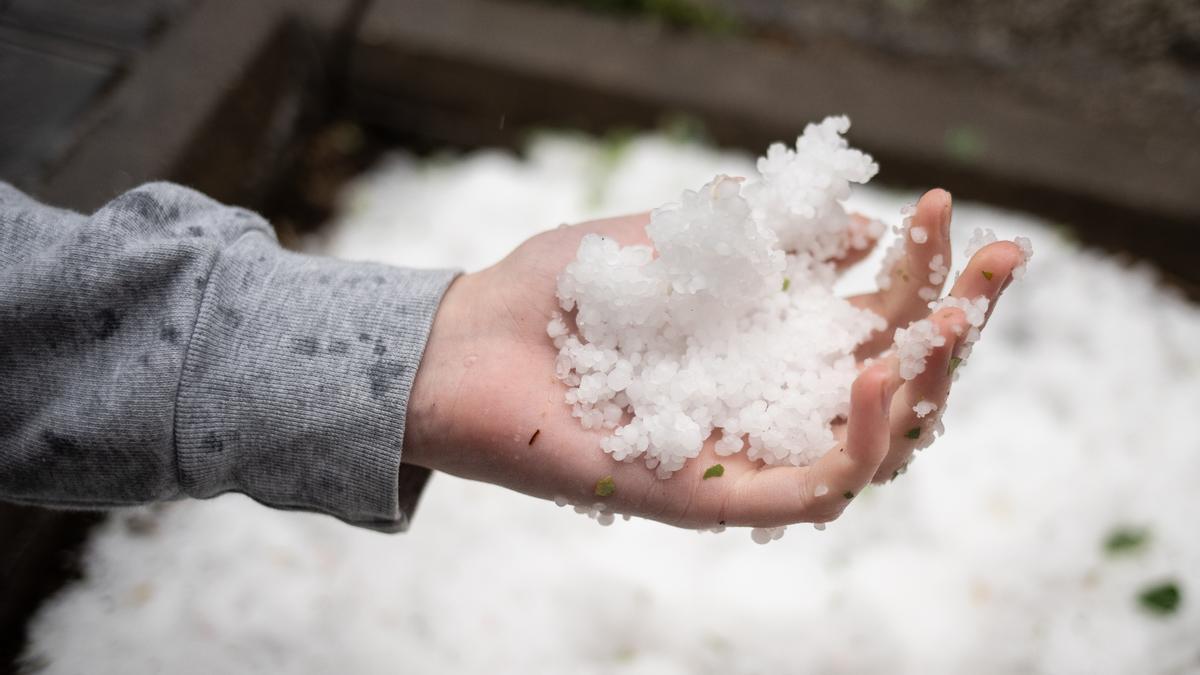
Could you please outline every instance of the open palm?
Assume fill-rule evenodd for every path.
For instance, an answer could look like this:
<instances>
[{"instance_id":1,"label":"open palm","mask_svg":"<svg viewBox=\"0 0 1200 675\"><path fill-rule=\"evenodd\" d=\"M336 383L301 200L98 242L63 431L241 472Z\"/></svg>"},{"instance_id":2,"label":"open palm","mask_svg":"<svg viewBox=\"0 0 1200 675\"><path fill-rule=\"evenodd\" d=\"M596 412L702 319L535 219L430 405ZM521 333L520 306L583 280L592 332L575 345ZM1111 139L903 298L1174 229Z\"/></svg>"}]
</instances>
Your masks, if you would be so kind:
<instances>
[{"instance_id":1,"label":"open palm","mask_svg":"<svg viewBox=\"0 0 1200 675\"><path fill-rule=\"evenodd\" d=\"M874 358L890 346L893 331L929 313L916 291L927 284L929 261L939 253L950 264L950 197L937 189L921 198L913 222L929 234L924 245L909 241L888 290L849 299L885 318L890 326L859 348L861 371L853 386L849 418L834 425L839 445L810 467L766 466L740 454L718 458L709 439L700 455L666 481L639 462L617 462L599 449L604 430L584 430L563 399L567 388L555 375L556 349L546 333L546 324L559 307L555 292L558 274L574 258L582 236L593 233L613 238L623 246L650 243L645 232L646 214L594 221L548 231L533 237L491 268L459 278L449 289L437 315L409 403L404 461L546 498L563 498L578 504L604 503L606 512L642 516L685 527L707 528L719 525L773 527L798 522L825 522L836 518L868 482L889 479L906 464L915 446L928 438L930 418L919 420L911 408L922 399L943 408L950 388L950 362L960 344L967 319L959 309L945 309L930 317L947 342L930 353L925 371L910 381L902 381L894 358ZM960 298L988 297L991 309L1022 258L1017 245L998 241L976 253L950 293ZM705 471L720 462L724 474L704 479ZM854 250L839 266L851 264L867 253Z\"/></svg>"}]
</instances>

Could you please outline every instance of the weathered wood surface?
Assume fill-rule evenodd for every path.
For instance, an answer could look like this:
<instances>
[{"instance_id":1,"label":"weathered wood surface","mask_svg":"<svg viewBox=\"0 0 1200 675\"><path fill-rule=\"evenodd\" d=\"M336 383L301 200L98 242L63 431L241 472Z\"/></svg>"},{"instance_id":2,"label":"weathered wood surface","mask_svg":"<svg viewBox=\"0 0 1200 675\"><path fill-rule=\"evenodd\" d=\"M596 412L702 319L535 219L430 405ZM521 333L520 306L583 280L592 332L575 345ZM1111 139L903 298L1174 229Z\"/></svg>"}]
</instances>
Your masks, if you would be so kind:
<instances>
[{"instance_id":1,"label":"weathered wood surface","mask_svg":"<svg viewBox=\"0 0 1200 675\"><path fill-rule=\"evenodd\" d=\"M115 92L87 115L69 149L33 190L46 201L92 210L115 194L148 180L169 179L185 182L220 199L251 205L260 197L311 105L320 102L327 73L323 70L325 50L334 35L343 32L356 4L353 0L265 0L245 3L238 0L205 0L170 30L156 49L139 58Z\"/></svg>"},{"instance_id":2,"label":"weathered wood surface","mask_svg":"<svg viewBox=\"0 0 1200 675\"><path fill-rule=\"evenodd\" d=\"M881 182L904 185L942 185L957 194L1026 209L1071 222L1094 241L1147 256L1187 283L1200 281L1190 247L1200 234L1200 125L1151 132L1088 119L1060 106L1049 106L1013 90L980 85L975 76L949 62L917 68L909 61L848 44L813 47L750 42L608 18L537 4L491 0L396 0L374 3L365 16L351 60L351 96L357 112L367 120L396 129L404 138L463 146L516 142L528 128L550 124L596 128L652 125L662 113L687 112L701 119L717 142L759 150L770 140L794 136L804 122L833 113L848 113L854 121L851 139L882 160Z\"/></svg>"}]
</instances>

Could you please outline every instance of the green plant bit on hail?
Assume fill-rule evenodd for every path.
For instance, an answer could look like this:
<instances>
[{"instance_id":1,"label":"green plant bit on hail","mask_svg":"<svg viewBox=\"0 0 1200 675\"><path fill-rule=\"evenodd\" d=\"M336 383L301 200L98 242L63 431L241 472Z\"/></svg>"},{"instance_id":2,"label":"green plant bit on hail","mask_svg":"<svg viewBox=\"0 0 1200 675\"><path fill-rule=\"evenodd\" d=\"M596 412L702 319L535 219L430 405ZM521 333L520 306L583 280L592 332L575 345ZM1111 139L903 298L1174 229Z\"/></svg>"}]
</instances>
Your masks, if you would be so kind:
<instances>
[{"instance_id":1,"label":"green plant bit on hail","mask_svg":"<svg viewBox=\"0 0 1200 675\"><path fill-rule=\"evenodd\" d=\"M612 476L606 476L597 481L594 491L595 495L602 497L608 497L614 494L615 490L615 483Z\"/></svg>"},{"instance_id":2,"label":"green plant bit on hail","mask_svg":"<svg viewBox=\"0 0 1200 675\"><path fill-rule=\"evenodd\" d=\"M721 477L724 473L724 468L722 464L718 463L708 468L703 475L703 480L706 480L710 478Z\"/></svg>"},{"instance_id":3,"label":"green plant bit on hail","mask_svg":"<svg viewBox=\"0 0 1200 675\"><path fill-rule=\"evenodd\" d=\"M1139 552L1145 548L1149 540L1149 531L1143 528L1127 527L1117 527L1105 539L1103 547L1106 553L1112 556L1117 556Z\"/></svg>"},{"instance_id":4,"label":"green plant bit on hail","mask_svg":"<svg viewBox=\"0 0 1200 675\"><path fill-rule=\"evenodd\" d=\"M1181 603L1181 592L1177 583L1172 579L1145 587L1138 595L1138 600L1141 607L1151 613L1162 616L1174 614L1178 609Z\"/></svg>"}]
</instances>

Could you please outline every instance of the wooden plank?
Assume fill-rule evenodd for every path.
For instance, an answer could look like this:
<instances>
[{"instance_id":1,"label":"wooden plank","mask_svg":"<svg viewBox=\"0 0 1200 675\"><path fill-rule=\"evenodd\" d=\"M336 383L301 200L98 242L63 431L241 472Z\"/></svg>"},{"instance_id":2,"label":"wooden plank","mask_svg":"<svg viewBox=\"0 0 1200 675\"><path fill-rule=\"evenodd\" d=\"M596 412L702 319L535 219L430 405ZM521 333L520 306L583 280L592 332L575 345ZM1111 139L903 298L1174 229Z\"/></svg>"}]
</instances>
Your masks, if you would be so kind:
<instances>
[{"instance_id":1,"label":"wooden plank","mask_svg":"<svg viewBox=\"0 0 1200 675\"><path fill-rule=\"evenodd\" d=\"M759 151L771 140L793 137L804 123L834 113L848 113L855 122L850 138L882 161L881 182L897 185L943 185L958 195L1029 210L1077 224L1090 240L1149 257L1190 285L1200 281L1190 250L1200 243L1200 192L1194 185L1200 171L1200 124L1136 134L1126 127L1083 123L1078 116L1009 90L977 87L974 74L951 63L923 68L853 45L783 46L677 31L537 4L483 0L394 0L373 4L365 16L351 60L351 101L363 119L395 129L401 135L457 145L513 141L532 126L571 125L596 130L614 126L646 126L665 113L684 112L700 118L717 142Z\"/></svg>"},{"instance_id":2,"label":"wooden plank","mask_svg":"<svg viewBox=\"0 0 1200 675\"><path fill-rule=\"evenodd\" d=\"M126 50L134 50L143 46L197 0L123 0L119 2L97 2L93 0L9 0L3 11L4 20L27 29L40 31Z\"/></svg>"},{"instance_id":3,"label":"wooden plank","mask_svg":"<svg viewBox=\"0 0 1200 675\"><path fill-rule=\"evenodd\" d=\"M956 133L973 135L982 146L977 162L987 172L1025 182L1035 182L1067 192L1080 193L1183 216L1200 217L1200 191L1194 190L1194 176L1200 174L1200 130L1168 130L1161 136L1131 138L1120 130L1080 126L1073 117L1001 91L981 91L948 68L940 72L918 71L877 54L822 50L795 50L693 34L662 31L652 26L595 17L572 11L485 0L400 0L374 4L362 26L354 76L361 87L387 91L417 83L435 103L452 105L473 97L458 88L458 81L421 68L425 60L450 61L520 74L549 83L570 83L615 97L652 102L658 108L699 112L702 116L737 119L772 136L793 135L803 121L842 111L855 119L854 139L875 152L951 165L957 152L945 142ZM524 97L492 86L481 104L514 113L570 102Z\"/></svg>"},{"instance_id":4,"label":"wooden plank","mask_svg":"<svg viewBox=\"0 0 1200 675\"><path fill-rule=\"evenodd\" d=\"M264 0L252 3L235 0L204 0L165 35L158 45L139 60L117 90L80 125L78 136L32 191L48 202L91 211L119 192L150 180L169 179L188 183L217 197L253 206L255 198L262 193L307 106L321 99L325 53L336 30L343 30L357 3L352 0Z\"/></svg>"},{"instance_id":5,"label":"wooden plank","mask_svg":"<svg viewBox=\"0 0 1200 675\"><path fill-rule=\"evenodd\" d=\"M28 40L17 40L0 26L0 99L5 102L0 111L0 174L4 179L18 184L39 173L44 164L61 151L65 135L73 122L116 73L116 63L94 63L95 59L82 60L61 56L49 49L27 46Z\"/></svg>"}]
</instances>

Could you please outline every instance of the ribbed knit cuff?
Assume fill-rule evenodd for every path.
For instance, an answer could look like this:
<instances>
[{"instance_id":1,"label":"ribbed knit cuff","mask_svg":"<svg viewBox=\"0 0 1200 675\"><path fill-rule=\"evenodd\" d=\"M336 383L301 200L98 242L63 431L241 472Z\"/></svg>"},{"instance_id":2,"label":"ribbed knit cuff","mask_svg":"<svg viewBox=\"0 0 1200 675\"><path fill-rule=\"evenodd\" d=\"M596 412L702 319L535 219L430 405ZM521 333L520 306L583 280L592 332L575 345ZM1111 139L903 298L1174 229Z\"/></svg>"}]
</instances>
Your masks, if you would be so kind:
<instances>
[{"instance_id":1,"label":"ribbed knit cuff","mask_svg":"<svg viewBox=\"0 0 1200 675\"><path fill-rule=\"evenodd\" d=\"M400 464L408 399L437 307L456 272L447 270L412 270L367 263L352 263L282 251L267 235L250 232L222 253L208 278L195 281L206 286L194 333L190 339L177 399L175 434L181 487L192 497L209 497L227 491L240 491L270 506L324 512L356 525L387 531L405 530L429 471Z\"/></svg>"}]
</instances>

